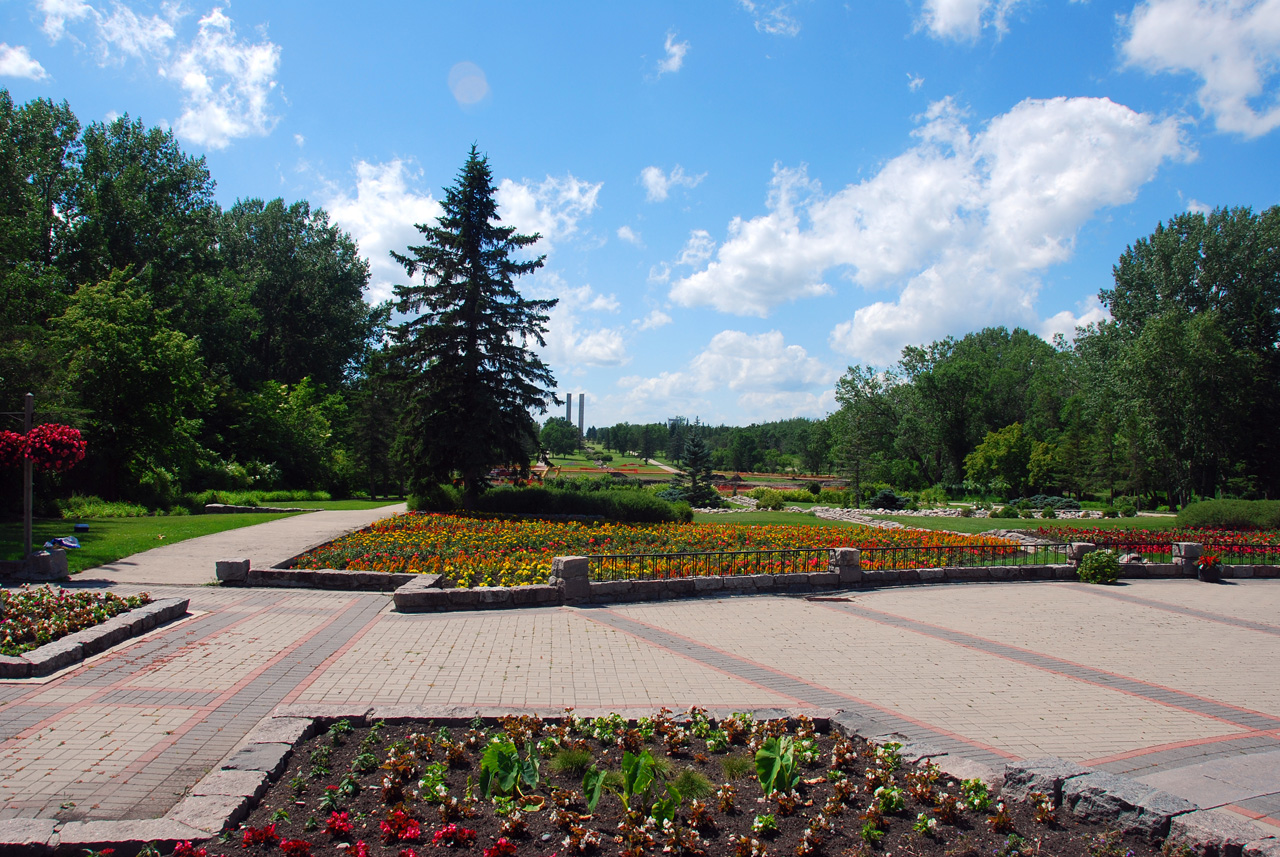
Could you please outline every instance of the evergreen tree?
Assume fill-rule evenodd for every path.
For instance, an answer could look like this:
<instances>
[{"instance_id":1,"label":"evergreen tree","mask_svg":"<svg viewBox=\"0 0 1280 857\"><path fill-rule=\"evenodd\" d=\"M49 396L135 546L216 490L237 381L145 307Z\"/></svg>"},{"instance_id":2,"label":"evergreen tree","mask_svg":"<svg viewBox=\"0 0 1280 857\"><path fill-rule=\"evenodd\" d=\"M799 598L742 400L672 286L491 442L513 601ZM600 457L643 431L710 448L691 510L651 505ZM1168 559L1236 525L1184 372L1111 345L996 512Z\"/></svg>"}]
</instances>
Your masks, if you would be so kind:
<instances>
[{"instance_id":1,"label":"evergreen tree","mask_svg":"<svg viewBox=\"0 0 1280 857\"><path fill-rule=\"evenodd\" d=\"M408 374L403 429L408 443L412 490L419 491L458 472L464 484L463 504L470 506L487 482L487 472L496 464L509 463L527 469L529 444L536 448L537 426L530 411L545 412L555 382L550 369L527 348L530 339L544 346L545 325L556 300L525 300L515 288L514 279L542 267L544 256L520 262L512 257L538 240L538 235L517 235L514 228L500 225L489 162L473 148L454 185L446 189L437 225L417 225L425 243L408 248L408 254L391 253L413 280L421 276L421 283L396 287L397 310L411 317L394 330L394 340Z\"/></svg>"},{"instance_id":2,"label":"evergreen tree","mask_svg":"<svg viewBox=\"0 0 1280 857\"><path fill-rule=\"evenodd\" d=\"M675 487L679 488L685 499L691 506L704 508L709 507L714 508L723 505L718 492L711 483L712 472L710 452L696 424L688 429L684 443L684 471L672 479Z\"/></svg>"}]
</instances>

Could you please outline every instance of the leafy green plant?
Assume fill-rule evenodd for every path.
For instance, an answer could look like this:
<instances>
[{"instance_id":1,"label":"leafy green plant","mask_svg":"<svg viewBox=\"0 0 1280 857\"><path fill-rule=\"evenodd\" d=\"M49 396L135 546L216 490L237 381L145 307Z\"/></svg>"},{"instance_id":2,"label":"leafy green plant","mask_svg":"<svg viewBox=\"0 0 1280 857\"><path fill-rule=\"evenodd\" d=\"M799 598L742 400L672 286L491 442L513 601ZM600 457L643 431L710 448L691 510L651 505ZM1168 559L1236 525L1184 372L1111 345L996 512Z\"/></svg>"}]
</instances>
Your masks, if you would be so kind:
<instances>
[{"instance_id":1,"label":"leafy green plant","mask_svg":"<svg viewBox=\"0 0 1280 857\"><path fill-rule=\"evenodd\" d=\"M645 749L640 755L624 752L622 767L623 786L622 795L623 803L630 809L632 798L643 795L647 804L654 785L660 776L656 762L649 750Z\"/></svg>"},{"instance_id":2,"label":"leafy green plant","mask_svg":"<svg viewBox=\"0 0 1280 857\"><path fill-rule=\"evenodd\" d=\"M963 800L970 808L980 811L987 809L991 804L991 799L988 787L984 781L979 778L973 778L960 781L960 792Z\"/></svg>"},{"instance_id":3,"label":"leafy green plant","mask_svg":"<svg viewBox=\"0 0 1280 857\"><path fill-rule=\"evenodd\" d=\"M581 748L561 748L553 757L550 764L553 770L559 773L575 776L583 774L591 763L592 755L589 750Z\"/></svg>"},{"instance_id":4,"label":"leafy green plant","mask_svg":"<svg viewBox=\"0 0 1280 857\"><path fill-rule=\"evenodd\" d=\"M790 736L766 738L757 752L755 759L757 776L766 795L770 795L776 791L790 791L796 788L801 778L795 756L793 740Z\"/></svg>"},{"instance_id":5,"label":"leafy green plant","mask_svg":"<svg viewBox=\"0 0 1280 857\"><path fill-rule=\"evenodd\" d=\"M769 835L778 833L778 827L776 819L774 815L769 813L763 813L755 816L750 829L757 835Z\"/></svg>"},{"instance_id":6,"label":"leafy green plant","mask_svg":"<svg viewBox=\"0 0 1280 857\"><path fill-rule=\"evenodd\" d=\"M526 795L536 789L539 781L539 761L536 750L532 743L526 744L526 754L522 758L513 741L499 739L489 744L482 756L479 787L487 799L496 794L503 796Z\"/></svg>"},{"instance_id":7,"label":"leafy green plant","mask_svg":"<svg viewBox=\"0 0 1280 857\"><path fill-rule=\"evenodd\" d=\"M732 754L721 759L721 767L724 778L728 781L734 781L748 776L755 772L755 762L750 758L742 755Z\"/></svg>"},{"instance_id":8,"label":"leafy green plant","mask_svg":"<svg viewBox=\"0 0 1280 857\"><path fill-rule=\"evenodd\" d=\"M707 797L714 793L715 787L703 774L691 768L685 768L672 783L682 796L692 799L699 799Z\"/></svg>"},{"instance_id":9,"label":"leafy green plant","mask_svg":"<svg viewBox=\"0 0 1280 857\"><path fill-rule=\"evenodd\" d=\"M606 774L593 764L585 771L583 779L583 793L587 803L588 812L593 813L598 803L607 778Z\"/></svg>"},{"instance_id":10,"label":"leafy green plant","mask_svg":"<svg viewBox=\"0 0 1280 857\"><path fill-rule=\"evenodd\" d=\"M1077 571L1079 579L1083 582L1095 584L1114 584L1120 578L1120 567L1118 559L1114 551L1110 550L1096 550L1087 554L1081 559Z\"/></svg>"}]
</instances>

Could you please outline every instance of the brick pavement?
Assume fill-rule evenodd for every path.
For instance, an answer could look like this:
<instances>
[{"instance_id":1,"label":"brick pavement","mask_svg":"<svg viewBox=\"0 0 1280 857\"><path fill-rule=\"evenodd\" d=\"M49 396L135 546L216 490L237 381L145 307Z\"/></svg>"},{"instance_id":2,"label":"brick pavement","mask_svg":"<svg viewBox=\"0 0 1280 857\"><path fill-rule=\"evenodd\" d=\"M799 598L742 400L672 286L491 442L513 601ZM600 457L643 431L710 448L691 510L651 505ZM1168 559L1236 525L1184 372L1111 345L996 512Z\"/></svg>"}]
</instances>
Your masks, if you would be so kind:
<instances>
[{"instance_id":1,"label":"brick pavement","mask_svg":"<svg viewBox=\"0 0 1280 857\"><path fill-rule=\"evenodd\" d=\"M1280 825L1280 698L1274 677L1280 646L1280 581L1246 581L1215 588L1191 581L1135 581L1114 590L1059 583L916 587L853 593L844 601L762 596L580 608L549 608L473 613L397 615L383 594L165 587L165 593L190 597L194 615L46 679L0 683L0 817L127 818L159 816L240 741L254 723L280 703L550 707L824 706L850 709L900 732L985 762L1052 753L1162 783L1171 791L1221 802Z\"/></svg>"}]
</instances>

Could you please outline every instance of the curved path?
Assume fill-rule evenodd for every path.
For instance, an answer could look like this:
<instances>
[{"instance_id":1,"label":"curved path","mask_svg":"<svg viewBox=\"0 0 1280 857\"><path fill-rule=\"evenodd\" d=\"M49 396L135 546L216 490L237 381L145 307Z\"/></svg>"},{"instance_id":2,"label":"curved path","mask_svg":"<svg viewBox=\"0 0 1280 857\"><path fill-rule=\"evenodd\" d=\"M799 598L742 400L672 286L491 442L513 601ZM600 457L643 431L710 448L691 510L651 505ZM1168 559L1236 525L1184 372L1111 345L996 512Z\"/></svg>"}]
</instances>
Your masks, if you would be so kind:
<instances>
[{"instance_id":1,"label":"curved path","mask_svg":"<svg viewBox=\"0 0 1280 857\"><path fill-rule=\"evenodd\" d=\"M194 615L45 680L0 682L0 818L136 818L160 816L274 707L291 703L386 707L432 705L529 709L719 706L738 707L811 706L848 708L889 728L987 763L1052 754L1133 776L1206 806L1225 806L1264 825L1280 825L1280 621L1280 581L1244 580L1216 587L1185 580L1153 580L1106 588L1067 583L932 586L850 593L822 600L761 596L626 605L425 615L395 615L384 595L314 591L167 587L165 594L189 596Z\"/></svg>"},{"instance_id":2,"label":"curved path","mask_svg":"<svg viewBox=\"0 0 1280 857\"><path fill-rule=\"evenodd\" d=\"M339 511L319 511L295 515L265 523L195 538L157 548L81 572L75 579L79 583L133 583L147 585L201 585L214 580L214 567L217 560L247 558L253 560L253 568L273 567L307 550L381 519L406 511L406 504L400 503L371 509Z\"/></svg>"}]
</instances>

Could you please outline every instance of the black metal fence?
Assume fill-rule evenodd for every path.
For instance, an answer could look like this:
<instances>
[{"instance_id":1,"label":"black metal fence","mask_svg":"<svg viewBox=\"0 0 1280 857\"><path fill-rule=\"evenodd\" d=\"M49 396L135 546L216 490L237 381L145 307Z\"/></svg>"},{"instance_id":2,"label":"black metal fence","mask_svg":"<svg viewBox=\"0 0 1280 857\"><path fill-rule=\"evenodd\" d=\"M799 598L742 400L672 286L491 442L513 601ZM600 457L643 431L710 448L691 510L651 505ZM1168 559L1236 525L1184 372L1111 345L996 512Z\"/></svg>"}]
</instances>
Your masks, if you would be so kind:
<instances>
[{"instance_id":1,"label":"black metal fence","mask_svg":"<svg viewBox=\"0 0 1280 857\"><path fill-rule=\"evenodd\" d=\"M824 572L828 570L830 551L825 548L800 548L751 551L701 552L603 555L590 556L591 580L601 582L624 580L642 580L761 574Z\"/></svg>"},{"instance_id":2,"label":"black metal fence","mask_svg":"<svg viewBox=\"0 0 1280 857\"><path fill-rule=\"evenodd\" d=\"M1136 541L1127 541L1122 538L1104 540L1094 540L1093 542L1099 550L1112 550L1118 557L1137 556L1150 563L1169 563L1173 562L1172 553L1172 543L1148 543Z\"/></svg>"},{"instance_id":3,"label":"black metal fence","mask_svg":"<svg viewBox=\"0 0 1280 857\"><path fill-rule=\"evenodd\" d=\"M1040 544L1036 545L1008 546L1004 545L868 547L861 549L861 568L865 570L879 570L925 568L1022 566L1062 564L1067 562L1066 544Z\"/></svg>"},{"instance_id":4,"label":"black metal fence","mask_svg":"<svg viewBox=\"0 0 1280 857\"><path fill-rule=\"evenodd\" d=\"M1280 545L1272 544L1220 544L1206 543L1203 547L1203 553L1216 556L1226 565L1280 565Z\"/></svg>"}]
</instances>

